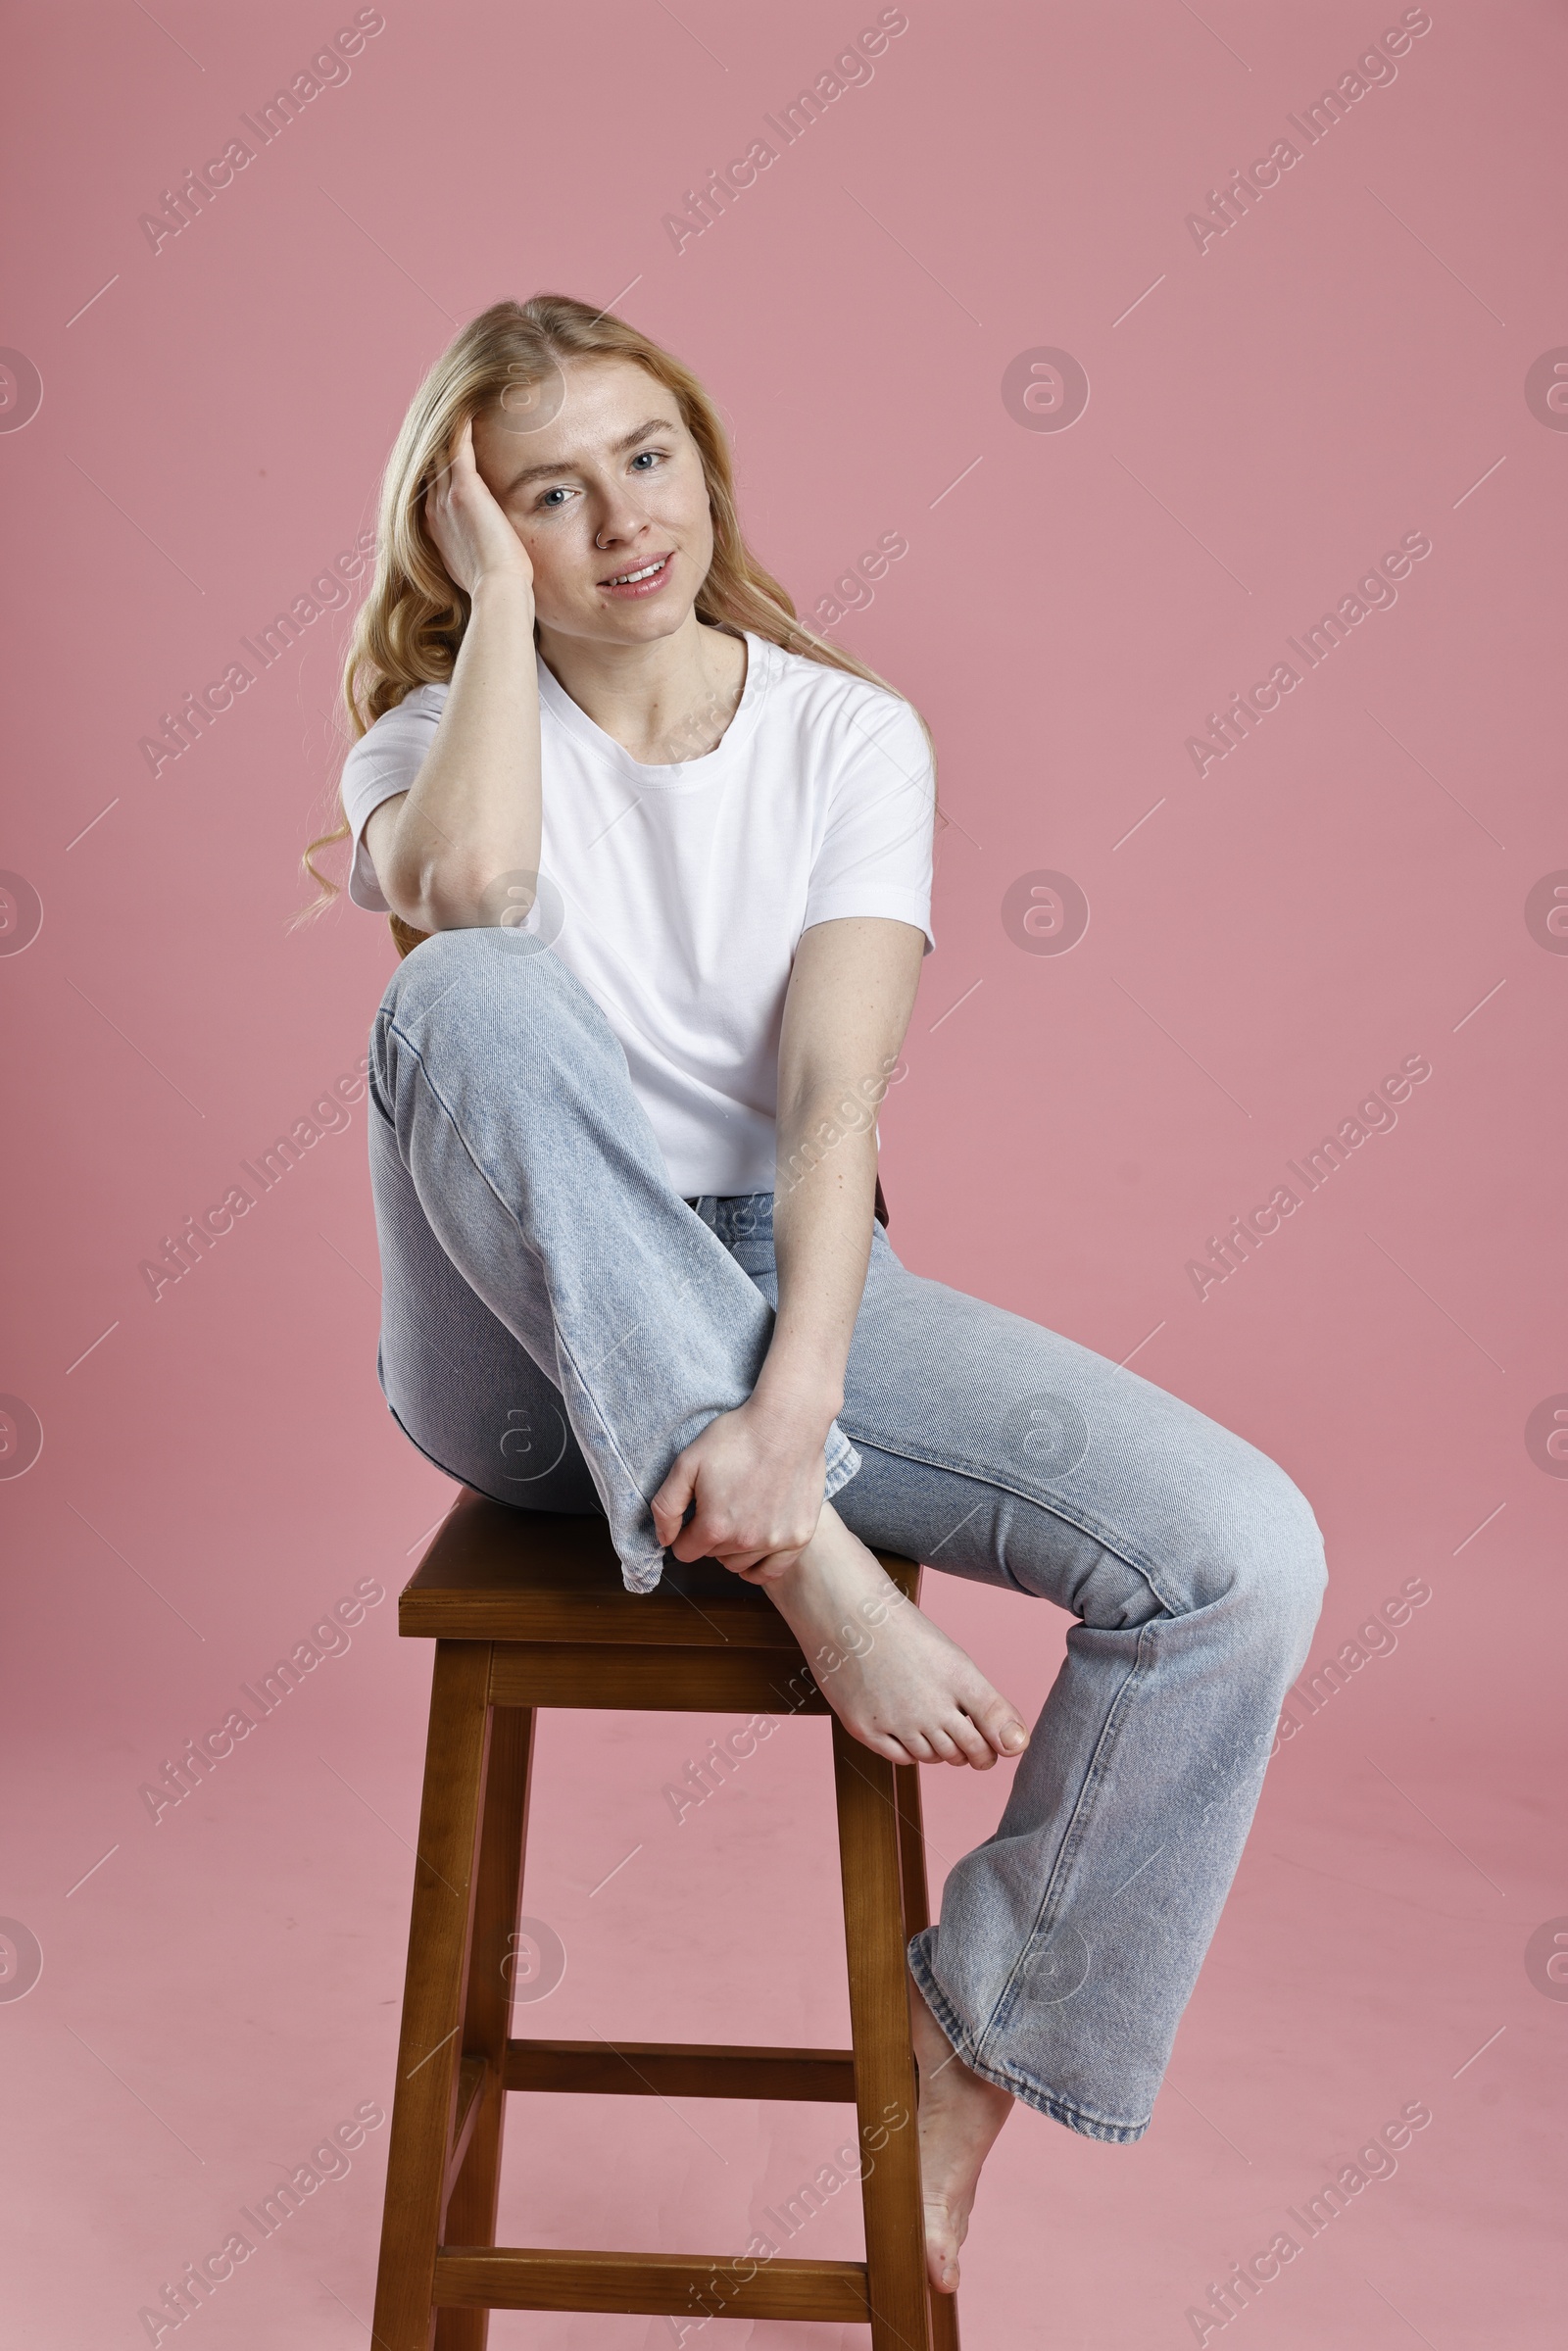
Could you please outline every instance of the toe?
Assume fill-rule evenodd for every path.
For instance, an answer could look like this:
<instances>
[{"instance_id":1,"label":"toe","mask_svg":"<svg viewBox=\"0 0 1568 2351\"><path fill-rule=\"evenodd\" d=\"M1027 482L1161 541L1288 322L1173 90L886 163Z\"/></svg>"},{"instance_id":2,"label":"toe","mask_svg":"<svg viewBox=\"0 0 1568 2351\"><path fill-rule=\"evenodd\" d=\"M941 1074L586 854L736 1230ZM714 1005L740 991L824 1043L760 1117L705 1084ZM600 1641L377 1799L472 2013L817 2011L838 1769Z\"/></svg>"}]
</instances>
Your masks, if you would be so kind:
<instances>
[{"instance_id":1,"label":"toe","mask_svg":"<svg viewBox=\"0 0 1568 2351\"><path fill-rule=\"evenodd\" d=\"M1021 1753L1029 1742L1029 1732L1012 1705L999 1695L993 1695L991 1701L975 1712L973 1718L984 1737L996 1753L1005 1758L1011 1758Z\"/></svg>"},{"instance_id":2,"label":"toe","mask_svg":"<svg viewBox=\"0 0 1568 2351\"><path fill-rule=\"evenodd\" d=\"M899 1741L906 1751L910 1760L922 1764L933 1762L941 1759L932 1744L931 1740L922 1730L902 1730L896 1735Z\"/></svg>"},{"instance_id":3,"label":"toe","mask_svg":"<svg viewBox=\"0 0 1568 2351\"><path fill-rule=\"evenodd\" d=\"M847 1721L846 1726L859 1742L878 1755L899 1766L918 1764L931 1759L922 1751L910 1751L916 1748L923 1748L923 1743L911 1738L906 1740L881 1729L859 1727L853 1721Z\"/></svg>"},{"instance_id":4,"label":"toe","mask_svg":"<svg viewBox=\"0 0 1568 2351\"><path fill-rule=\"evenodd\" d=\"M925 2208L927 2266L930 2282L939 2292L954 2293L958 2285L958 2262L951 2217L945 2205L927 2203Z\"/></svg>"},{"instance_id":5,"label":"toe","mask_svg":"<svg viewBox=\"0 0 1568 2351\"><path fill-rule=\"evenodd\" d=\"M994 1767L997 1757L993 1747L977 1725L968 1716L955 1713L945 1726L953 1741L961 1752L954 1759L982 1770Z\"/></svg>"}]
</instances>

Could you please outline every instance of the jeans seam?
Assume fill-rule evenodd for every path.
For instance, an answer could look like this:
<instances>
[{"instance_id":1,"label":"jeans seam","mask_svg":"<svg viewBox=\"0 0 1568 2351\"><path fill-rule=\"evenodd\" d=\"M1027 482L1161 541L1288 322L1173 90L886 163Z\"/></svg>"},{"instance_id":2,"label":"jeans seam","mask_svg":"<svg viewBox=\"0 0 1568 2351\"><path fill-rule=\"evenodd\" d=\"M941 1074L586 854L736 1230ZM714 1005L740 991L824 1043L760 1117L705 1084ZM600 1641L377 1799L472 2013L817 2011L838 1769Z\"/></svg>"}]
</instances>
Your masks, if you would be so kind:
<instances>
[{"instance_id":1,"label":"jeans seam","mask_svg":"<svg viewBox=\"0 0 1568 2351\"><path fill-rule=\"evenodd\" d=\"M1138 1651L1108 1708L1063 1834L1054 1864L1049 1874L1033 1922L980 2033L977 2046L982 2049L993 2034L1005 2029L1021 1990L1022 1980L1041 1937L1056 1915L1056 1900L1090 1832L1094 1802L1103 1785L1110 1755L1119 1735L1128 1694L1147 1680L1152 1657L1152 1623L1139 1628Z\"/></svg>"},{"instance_id":2,"label":"jeans seam","mask_svg":"<svg viewBox=\"0 0 1568 2351\"><path fill-rule=\"evenodd\" d=\"M417 1045L399 1028L394 1016L387 1025L410 1053L432 1099L447 1121L468 1160L505 1216L512 1223L523 1248L532 1252L518 1218L468 1141L430 1073ZM557 1349L564 1355L593 1410L612 1456L646 1510L650 1501L615 1441L576 1358L554 1316ZM657 1545L647 1555L663 1559L663 1546Z\"/></svg>"},{"instance_id":3,"label":"jeans seam","mask_svg":"<svg viewBox=\"0 0 1568 2351\"><path fill-rule=\"evenodd\" d=\"M1168 1618L1180 1618L1192 1611L1162 1592L1156 1568L1137 1556L1130 1545L1106 1528L1057 1502L1032 1493L1000 1474L959 1457L921 1448L906 1441L893 1443L849 1426L848 1416L841 1414L840 1422L853 1442L899 1460L911 1460L1008 1494L1054 1516L1095 1542L1143 1579Z\"/></svg>"},{"instance_id":4,"label":"jeans seam","mask_svg":"<svg viewBox=\"0 0 1568 2351\"><path fill-rule=\"evenodd\" d=\"M367 1071L368 1093L370 1103L388 1128L395 1128L395 1122L389 1102L383 1099L377 1066L377 1047L383 1020L390 1029L393 1018L378 1008L369 1036L368 1066Z\"/></svg>"}]
</instances>

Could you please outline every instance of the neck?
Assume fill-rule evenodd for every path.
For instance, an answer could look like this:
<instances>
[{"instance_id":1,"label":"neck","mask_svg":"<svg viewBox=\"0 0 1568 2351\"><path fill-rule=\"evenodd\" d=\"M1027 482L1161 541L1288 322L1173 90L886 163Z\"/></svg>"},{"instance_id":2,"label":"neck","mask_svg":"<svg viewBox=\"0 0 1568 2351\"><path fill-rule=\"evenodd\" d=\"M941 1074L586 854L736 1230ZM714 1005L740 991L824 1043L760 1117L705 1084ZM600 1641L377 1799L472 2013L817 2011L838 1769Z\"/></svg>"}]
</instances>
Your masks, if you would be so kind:
<instances>
[{"instance_id":1,"label":"neck","mask_svg":"<svg viewBox=\"0 0 1568 2351\"><path fill-rule=\"evenodd\" d=\"M716 741L739 700L744 685L748 651L743 641L698 621L693 610L669 635L640 643L622 644L560 632L541 621L538 628L539 653L564 689L594 723L646 764L668 763L703 755Z\"/></svg>"}]
</instances>

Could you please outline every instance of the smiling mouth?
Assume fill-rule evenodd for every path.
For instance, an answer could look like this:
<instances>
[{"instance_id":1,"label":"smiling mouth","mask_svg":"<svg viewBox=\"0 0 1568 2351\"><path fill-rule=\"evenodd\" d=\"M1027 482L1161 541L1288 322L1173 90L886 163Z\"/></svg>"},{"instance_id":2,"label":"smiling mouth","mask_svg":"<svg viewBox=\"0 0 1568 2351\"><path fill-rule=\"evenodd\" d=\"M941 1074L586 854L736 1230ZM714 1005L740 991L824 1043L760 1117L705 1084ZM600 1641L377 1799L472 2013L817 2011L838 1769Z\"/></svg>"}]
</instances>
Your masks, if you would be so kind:
<instances>
[{"instance_id":1,"label":"smiling mouth","mask_svg":"<svg viewBox=\"0 0 1568 2351\"><path fill-rule=\"evenodd\" d=\"M610 588L646 585L657 579L667 567L672 560L672 554L666 554L641 566L608 578L599 584Z\"/></svg>"}]
</instances>

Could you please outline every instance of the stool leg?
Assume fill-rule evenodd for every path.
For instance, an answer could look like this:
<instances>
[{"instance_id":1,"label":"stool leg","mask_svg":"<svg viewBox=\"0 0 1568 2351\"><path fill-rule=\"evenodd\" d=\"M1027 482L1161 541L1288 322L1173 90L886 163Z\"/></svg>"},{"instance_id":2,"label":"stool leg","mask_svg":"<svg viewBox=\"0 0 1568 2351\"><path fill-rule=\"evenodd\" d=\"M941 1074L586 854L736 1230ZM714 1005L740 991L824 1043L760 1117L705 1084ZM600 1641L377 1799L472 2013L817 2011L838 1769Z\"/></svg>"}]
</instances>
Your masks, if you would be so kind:
<instances>
[{"instance_id":1,"label":"stool leg","mask_svg":"<svg viewBox=\"0 0 1568 2351\"><path fill-rule=\"evenodd\" d=\"M528 1813L535 1710L497 1706L493 1711L462 2045L464 2058L484 2057L488 2070L482 2100L465 2160L450 2199L441 2234L444 2244L467 2247L494 2245L506 2103L504 2080ZM437 2312L435 2351L486 2351L489 2311L447 2308Z\"/></svg>"},{"instance_id":2,"label":"stool leg","mask_svg":"<svg viewBox=\"0 0 1568 2351\"><path fill-rule=\"evenodd\" d=\"M911 1937L929 1925L929 1905L918 1766L893 1766L898 1824L906 1935Z\"/></svg>"},{"instance_id":3,"label":"stool leg","mask_svg":"<svg viewBox=\"0 0 1568 2351\"><path fill-rule=\"evenodd\" d=\"M834 1717L833 1739L852 2027L863 2179L862 2190L872 2351L931 2351L917 2124L917 2082L911 2042L906 1969L900 1812L894 1767L856 1741Z\"/></svg>"},{"instance_id":4,"label":"stool leg","mask_svg":"<svg viewBox=\"0 0 1568 2351\"><path fill-rule=\"evenodd\" d=\"M382 2237L372 2333L373 2351L430 2351L434 2321L431 2300L448 2153L454 2130L470 1932L490 1732L488 1643L439 1641L436 1648L405 1990L391 2126Z\"/></svg>"},{"instance_id":5,"label":"stool leg","mask_svg":"<svg viewBox=\"0 0 1568 2351\"><path fill-rule=\"evenodd\" d=\"M904 1926L906 1939L921 1932L929 1922L929 1899L924 1841L919 1766L894 1766L904 1904ZM944 2294L928 2287L932 2351L960 2351L956 2294ZM911 1980L906 1979L906 1993L911 2000L921 1997Z\"/></svg>"}]
</instances>

